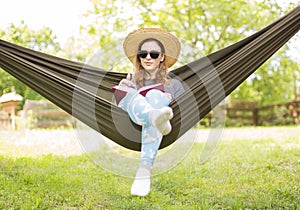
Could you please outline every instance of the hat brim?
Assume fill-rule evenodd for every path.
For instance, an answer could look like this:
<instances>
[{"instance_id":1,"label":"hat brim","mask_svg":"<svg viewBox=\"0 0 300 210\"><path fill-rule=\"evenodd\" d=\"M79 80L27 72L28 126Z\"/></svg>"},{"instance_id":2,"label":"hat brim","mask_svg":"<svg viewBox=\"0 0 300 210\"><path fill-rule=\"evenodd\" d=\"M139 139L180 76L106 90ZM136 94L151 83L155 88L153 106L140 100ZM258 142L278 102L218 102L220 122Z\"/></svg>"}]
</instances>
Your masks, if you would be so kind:
<instances>
[{"instance_id":1,"label":"hat brim","mask_svg":"<svg viewBox=\"0 0 300 210\"><path fill-rule=\"evenodd\" d=\"M157 28L141 28L130 33L125 39L123 46L126 55L132 63L136 62L137 53L138 49L139 46L142 41L149 38L153 38L159 40L163 45L165 49L165 62L167 66L167 67L171 67L177 61L180 51L181 48L179 40L172 34L168 31Z\"/></svg>"}]
</instances>

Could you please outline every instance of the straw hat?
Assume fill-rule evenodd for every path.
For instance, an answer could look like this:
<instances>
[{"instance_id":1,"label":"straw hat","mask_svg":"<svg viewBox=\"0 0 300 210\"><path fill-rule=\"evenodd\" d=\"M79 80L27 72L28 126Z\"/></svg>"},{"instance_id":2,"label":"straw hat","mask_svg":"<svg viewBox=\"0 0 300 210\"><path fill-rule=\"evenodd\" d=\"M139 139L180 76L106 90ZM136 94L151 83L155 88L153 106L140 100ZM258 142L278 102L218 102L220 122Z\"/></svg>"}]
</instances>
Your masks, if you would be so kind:
<instances>
[{"instance_id":1,"label":"straw hat","mask_svg":"<svg viewBox=\"0 0 300 210\"><path fill-rule=\"evenodd\" d=\"M124 42L123 45L124 50L126 55L132 63L135 63L138 49L139 46L142 41L149 38L153 38L159 40L163 45L165 49L165 54L166 64L169 68L170 67L177 61L180 51L181 48L179 40L172 34L168 31L157 28L141 28L129 33Z\"/></svg>"}]
</instances>

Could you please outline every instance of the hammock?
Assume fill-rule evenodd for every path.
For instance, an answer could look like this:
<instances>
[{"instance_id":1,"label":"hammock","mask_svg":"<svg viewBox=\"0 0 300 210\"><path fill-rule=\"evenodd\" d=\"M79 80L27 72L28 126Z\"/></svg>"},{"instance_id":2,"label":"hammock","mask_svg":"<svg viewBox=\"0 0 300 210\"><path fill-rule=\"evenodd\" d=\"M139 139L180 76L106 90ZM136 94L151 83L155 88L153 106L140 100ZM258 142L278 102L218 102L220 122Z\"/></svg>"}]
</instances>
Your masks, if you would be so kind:
<instances>
[{"instance_id":1,"label":"hammock","mask_svg":"<svg viewBox=\"0 0 300 210\"><path fill-rule=\"evenodd\" d=\"M141 127L133 123L129 118L128 114L112 103L113 96L111 87L117 84L127 74L106 71L95 67L45 54L25 48L0 40L0 67L61 108L93 129L99 132L116 143L129 149L139 151L141 146ZM171 133L163 138L160 149L167 147L175 141L207 114L246 79L293 36L300 30L300 8L299 6L283 17L252 35L230 46L171 71L170 76L179 79L186 87L186 92L180 96L170 105L174 111L174 117L171 122L173 128Z\"/></svg>"}]
</instances>

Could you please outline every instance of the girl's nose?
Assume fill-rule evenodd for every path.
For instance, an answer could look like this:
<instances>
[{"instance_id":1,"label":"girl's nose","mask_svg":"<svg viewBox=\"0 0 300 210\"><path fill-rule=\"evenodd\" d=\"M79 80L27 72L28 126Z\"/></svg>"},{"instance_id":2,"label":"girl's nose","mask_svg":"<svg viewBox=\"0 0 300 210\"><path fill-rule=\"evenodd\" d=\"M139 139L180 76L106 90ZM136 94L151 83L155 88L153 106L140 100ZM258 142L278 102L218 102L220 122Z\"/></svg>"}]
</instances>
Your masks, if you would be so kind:
<instances>
[{"instance_id":1,"label":"girl's nose","mask_svg":"<svg viewBox=\"0 0 300 210\"><path fill-rule=\"evenodd\" d=\"M151 59L150 53L147 53L147 55L146 59Z\"/></svg>"}]
</instances>

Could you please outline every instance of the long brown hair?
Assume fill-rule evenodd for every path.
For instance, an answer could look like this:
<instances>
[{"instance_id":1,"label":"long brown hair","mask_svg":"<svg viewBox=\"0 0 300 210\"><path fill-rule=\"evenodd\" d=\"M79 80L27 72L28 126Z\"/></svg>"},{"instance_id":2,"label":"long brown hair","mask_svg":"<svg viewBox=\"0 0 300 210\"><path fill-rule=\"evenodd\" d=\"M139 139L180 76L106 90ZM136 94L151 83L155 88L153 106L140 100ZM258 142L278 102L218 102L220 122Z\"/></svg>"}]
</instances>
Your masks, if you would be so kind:
<instances>
[{"instance_id":1,"label":"long brown hair","mask_svg":"<svg viewBox=\"0 0 300 210\"><path fill-rule=\"evenodd\" d=\"M135 68L134 77L134 81L138 88L140 88L144 86L145 85L144 83L145 79L150 78L150 73L148 72L142 67L141 62L139 56L136 56ZM159 69L156 74L155 79L155 83L169 84L168 68L165 62L166 59L164 59L161 63L160 61ZM138 51L140 51L142 46L144 43L153 41L157 43L161 49L161 51L164 55L165 53L165 49L163 45L159 40L153 38L149 38L144 40L139 44Z\"/></svg>"}]
</instances>

